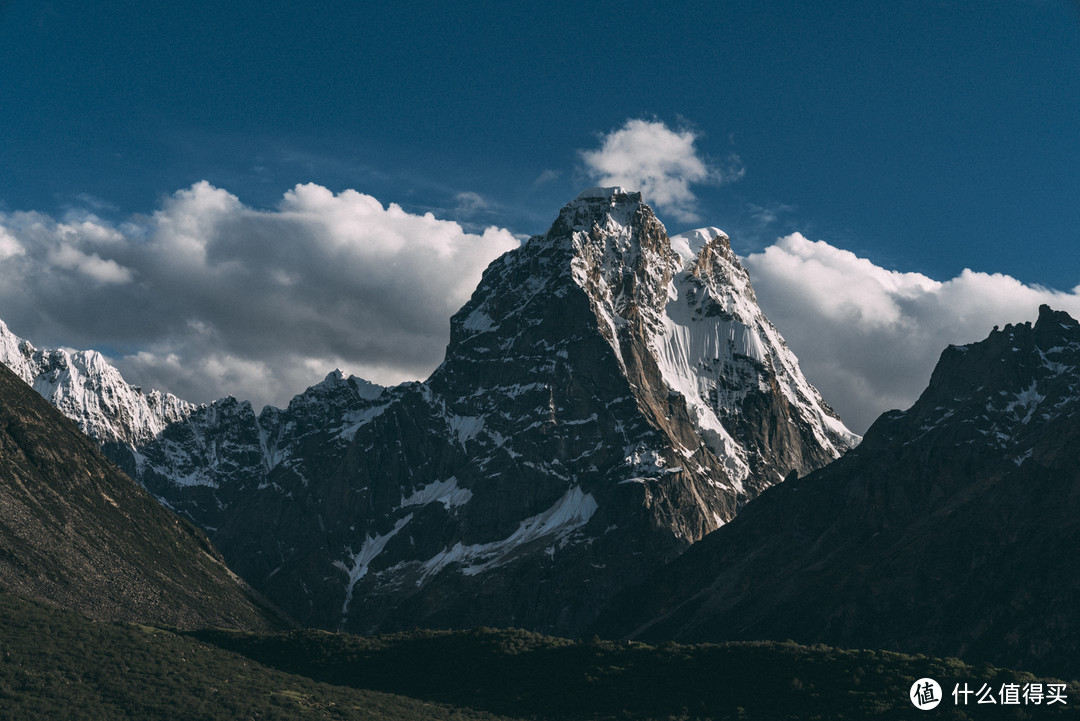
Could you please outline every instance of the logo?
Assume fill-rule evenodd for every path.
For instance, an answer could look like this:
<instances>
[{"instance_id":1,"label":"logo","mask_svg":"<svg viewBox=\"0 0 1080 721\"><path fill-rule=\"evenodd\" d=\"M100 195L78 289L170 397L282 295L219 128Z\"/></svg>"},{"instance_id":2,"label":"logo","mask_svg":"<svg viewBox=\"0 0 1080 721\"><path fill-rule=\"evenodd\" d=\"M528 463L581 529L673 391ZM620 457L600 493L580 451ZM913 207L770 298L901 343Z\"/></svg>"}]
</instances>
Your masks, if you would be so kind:
<instances>
[{"instance_id":1,"label":"logo","mask_svg":"<svg viewBox=\"0 0 1080 721\"><path fill-rule=\"evenodd\" d=\"M930 678L921 678L912 685L909 694L909 698L915 707L921 710L929 710L938 706L942 699L942 690L939 684L934 680Z\"/></svg>"}]
</instances>

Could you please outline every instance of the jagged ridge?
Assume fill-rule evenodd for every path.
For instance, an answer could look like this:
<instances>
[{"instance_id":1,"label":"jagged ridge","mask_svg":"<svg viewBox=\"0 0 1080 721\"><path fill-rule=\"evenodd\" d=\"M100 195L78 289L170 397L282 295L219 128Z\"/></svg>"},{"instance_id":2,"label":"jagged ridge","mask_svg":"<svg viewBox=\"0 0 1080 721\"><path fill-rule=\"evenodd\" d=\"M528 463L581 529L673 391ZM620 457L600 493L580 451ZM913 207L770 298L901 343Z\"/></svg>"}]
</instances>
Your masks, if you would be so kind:
<instances>
[{"instance_id":1,"label":"jagged ridge","mask_svg":"<svg viewBox=\"0 0 1080 721\"><path fill-rule=\"evenodd\" d=\"M27 341L16 336L0 320L0 361L80 427L82 431L102 444L115 444L131 447L151 441L169 424L184 418L198 407L171 394L154 391L144 394L139 387L128 384L117 370L97 351L89 350L70 353L63 349L39 350Z\"/></svg>"}]
</instances>

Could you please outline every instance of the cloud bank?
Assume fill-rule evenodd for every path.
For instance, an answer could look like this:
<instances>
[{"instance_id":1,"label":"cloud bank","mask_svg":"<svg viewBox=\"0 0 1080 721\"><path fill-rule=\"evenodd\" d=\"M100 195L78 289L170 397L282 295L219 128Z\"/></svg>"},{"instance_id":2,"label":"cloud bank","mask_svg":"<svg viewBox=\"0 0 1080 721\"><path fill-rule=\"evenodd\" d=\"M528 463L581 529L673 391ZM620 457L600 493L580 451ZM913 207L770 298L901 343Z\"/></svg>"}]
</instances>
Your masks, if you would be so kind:
<instances>
[{"instance_id":1,"label":"cloud bank","mask_svg":"<svg viewBox=\"0 0 1080 721\"><path fill-rule=\"evenodd\" d=\"M797 233L782 238L762 252L744 258L763 312L774 322L800 360L803 370L851 428L861 433L885 410L910 407L924 388L942 350L949 344L959 345L984 339L995 325L1035 321L1040 303L1080 318L1080 286L1068 293L1027 285L1007 275L965 271L943 283L920 274L888 270L822 241L811 241Z\"/></svg>"},{"instance_id":2,"label":"cloud bank","mask_svg":"<svg viewBox=\"0 0 1080 721\"><path fill-rule=\"evenodd\" d=\"M16 333L39 345L93 347L108 353L129 381L168 390L196 402L227 395L280 405L336 367L380 383L425 377L441 360L449 332L449 317L467 300L491 260L520 243L508 231L492 227L478 235L465 232L457 223L411 214L350 189L337 194L315 184L297 185L270 211L251 209L227 192L202 181L171 196L155 214L112 225L92 215L56 219L38 212L0 214L0 316Z\"/></svg>"},{"instance_id":3,"label":"cloud bank","mask_svg":"<svg viewBox=\"0 0 1080 721\"><path fill-rule=\"evenodd\" d=\"M336 193L314 184L296 186L271 210L252 209L224 190L202 182L174 194L154 213L113 224L88 214L57 219L39 212L0 213L0 316L14 332L40 346L92 348L107 353L129 381L203 403L228 394L279 406L335 368L386 384L424 378L441 362L449 333L448 319L469 298L489 261L520 243L509 231L492 227L477 235L466 232L457 223L409 213L352 190ZM947 345L980 341L996 325L1034 320L1041 302L1080 318L1080 287L1068 293L1027 285L1006 275L965 271L947 281L882 268L850 252L795 233L744 259L763 310L786 338L808 376L854 431L861 432L884 410L909 407L925 387L938 356Z\"/></svg>"},{"instance_id":4,"label":"cloud bank","mask_svg":"<svg viewBox=\"0 0 1080 721\"><path fill-rule=\"evenodd\" d=\"M599 149L580 152L588 174L603 186L621 186L641 191L646 202L662 212L667 212L679 221L692 222L700 219L696 211L697 199L690 188L691 184L708 183L716 184L738 179L744 172L735 157L733 169L723 170L707 163L694 146L698 136L691 130L672 130L660 121L630 119L620 128L604 136Z\"/></svg>"}]
</instances>

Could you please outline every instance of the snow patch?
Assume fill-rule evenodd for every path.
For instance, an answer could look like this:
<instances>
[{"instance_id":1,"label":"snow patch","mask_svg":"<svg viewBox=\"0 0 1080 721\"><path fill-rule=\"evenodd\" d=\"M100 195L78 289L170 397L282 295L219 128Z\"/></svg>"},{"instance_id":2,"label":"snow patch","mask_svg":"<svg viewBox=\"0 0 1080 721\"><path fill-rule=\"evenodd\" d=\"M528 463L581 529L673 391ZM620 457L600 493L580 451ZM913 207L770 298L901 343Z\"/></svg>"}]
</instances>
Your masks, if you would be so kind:
<instances>
[{"instance_id":1,"label":"snow patch","mask_svg":"<svg viewBox=\"0 0 1080 721\"><path fill-rule=\"evenodd\" d=\"M1016 395L1014 400L1007 404L1006 410L1013 413L1022 424L1026 424L1030 421L1041 402L1045 400L1045 397L1037 392L1037 384L1033 380L1030 386Z\"/></svg>"},{"instance_id":2,"label":"snow patch","mask_svg":"<svg viewBox=\"0 0 1080 721\"><path fill-rule=\"evenodd\" d=\"M467 504L473 496L472 490L457 487L458 480L455 475L447 479L426 484L406 498L403 496L398 508L401 509L412 506L422 506L437 502L442 503L446 510Z\"/></svg>"},{"instance_id":3,"label":"snow patch","mask_svg":"<svg viewBox=\"0 0 1080 721\"><path fill-rule=\"evenodd\" d=\"M369 423L384 412L389 407L389 403L370 407L366 409L346 412L343 417L343 422L340 430L338 434L338 438L351 442L360 428Z\"/></svg>"},{"instance_id":4,"label":"snow patch","mask_svg":"<svg viewBox=\"0 0 1080 721\"><path fill-rule=\"evenodd\" d=\"M397 534L413 517L411 513L396 522L394 528L386 534L373 537L368 535L359 552L352 554L351 567L340 561L335 561L334 566L347 574L348 578L345 600L342 607L342 623L347 618L348 608L351 602L355 585L360 580L367 574L370 563L383 551L389 540Z\"/></svg>"},{"instance_id":5,"label":"snow patch","mask_svg":"<svg viewBox=\"0 0 1080 721\"><path fill-rule=\"evenodd\" d=\"M476 308L466 319L461 326L465 329L476 332L484 332L492 330L497 327L493 319L485 312L480 308Z\"/></svg>"},{"instance_id":6,"label":"snow patch","mask_svg":"<svg viewBox=\"0 0 1080 721\"><path fill-rule=\"evenodd\" d=\"M583 492L579 486L574 486L567 491L553 506L541 513L523 520L511 535L501 540L485 544L466 545L460 542L444 550L421 565L421 578L416 582L418 586L451 564L457 563L462 565L461 571L464 575L472 576L501 565L508 561L516 549L535 540L552 535L559 541L565 541L572 532L587 524L599 506L591 494Z\"/></svg>"},{"instance_id":7,"label":"snow patch","mask_svg":"<svg viewBox=\"0 0 1080 721\"><path fill-rule=\"evenodd\" d=\"M455 434L459 442L463 446L467 441L476 437L484 427L484 416L464 416L450 415L447 420L451 432Z\"/></svg>"}]
</instances>

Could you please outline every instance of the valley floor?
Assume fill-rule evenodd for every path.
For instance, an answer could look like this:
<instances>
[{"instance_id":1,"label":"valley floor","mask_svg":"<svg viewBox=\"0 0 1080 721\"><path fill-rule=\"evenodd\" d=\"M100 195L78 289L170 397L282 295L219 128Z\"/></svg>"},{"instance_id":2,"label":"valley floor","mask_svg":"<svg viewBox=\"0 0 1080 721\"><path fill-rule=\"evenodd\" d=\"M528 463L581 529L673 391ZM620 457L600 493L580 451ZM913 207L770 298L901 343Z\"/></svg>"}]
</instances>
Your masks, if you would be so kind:
<instances>
[{"instance_id":1,"label":"valley floor","mask_svg":"<svg viewBox=\"0 0 1080 721\"><path fill-rule=\"evenodd\" d=\"M945 698L934 717L956 719L1080 718L1080 681L1064 685L1066 704L978 705L956 706L950 693L956 684L994 689L1041 682L1047 691L1054 681L987 666L973 667L960 661L867 650L853 651L785 642L654 646L605 641L572 641L515 630L423 631L368 638L315 631L263 634L222 631L179 632L145 626L91 622L78 615L0 593L0 716L6 719L454 719L458 720L751 719L907 719L920 714L907 699L913 680L930 676L940 683Z\"/></svg>"}]
</instances>

